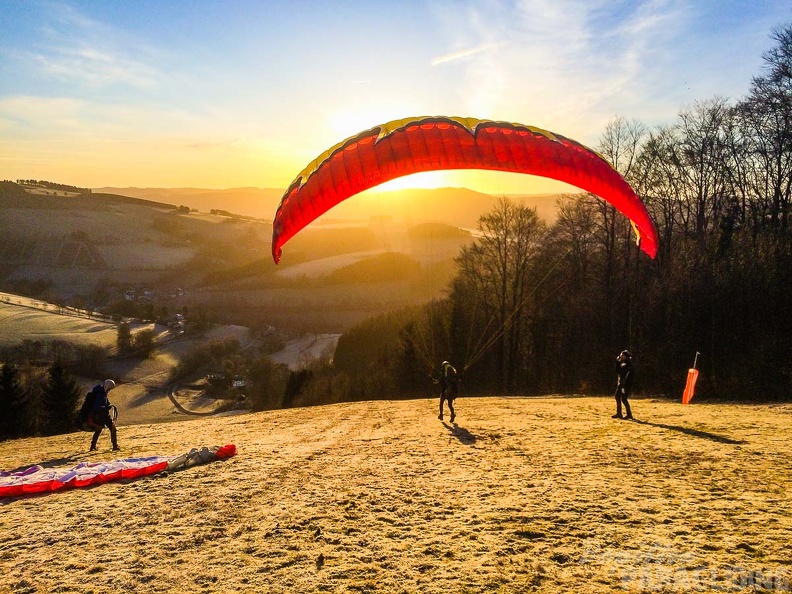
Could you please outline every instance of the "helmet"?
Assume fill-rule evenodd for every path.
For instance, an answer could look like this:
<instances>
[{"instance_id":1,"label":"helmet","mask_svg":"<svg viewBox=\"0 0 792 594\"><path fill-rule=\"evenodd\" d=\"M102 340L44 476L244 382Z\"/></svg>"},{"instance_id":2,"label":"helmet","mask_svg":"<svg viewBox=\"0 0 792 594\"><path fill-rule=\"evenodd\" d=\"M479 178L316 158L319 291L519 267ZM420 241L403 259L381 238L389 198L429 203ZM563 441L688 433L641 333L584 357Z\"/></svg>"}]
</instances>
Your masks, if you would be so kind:
<instances>
[{"instance_id":1,"label":"helmet","mask_svg":"<svg viewBox=\"0 0 792 594\"><path fill-rule=\"evenodd\" d=\"M114 381L110 379L108 379L103 382L104 389L108 392L113 389L116 385Z\"/></svg>"},{"instance_id":2,"label":"helmet","mask_svg":"<svg viewBox=\"0 0 792 594\"><path fill-rule=\"evenodd\" d=\"M624 350L620 353L620 357L622 356L626 356L627 358L631 358L631 354L628 350Z\"/></svg>"},{"instance_id":3,"label":"helmet","mask_svg":"<svg viewBox=\"0 0 792 594\"><path fill-rule=\"evenodd\" d=\"M445 360L444 360L441 365L443 366L451 364L448 362L450 361Z\"/></svg>"}]
</instances>

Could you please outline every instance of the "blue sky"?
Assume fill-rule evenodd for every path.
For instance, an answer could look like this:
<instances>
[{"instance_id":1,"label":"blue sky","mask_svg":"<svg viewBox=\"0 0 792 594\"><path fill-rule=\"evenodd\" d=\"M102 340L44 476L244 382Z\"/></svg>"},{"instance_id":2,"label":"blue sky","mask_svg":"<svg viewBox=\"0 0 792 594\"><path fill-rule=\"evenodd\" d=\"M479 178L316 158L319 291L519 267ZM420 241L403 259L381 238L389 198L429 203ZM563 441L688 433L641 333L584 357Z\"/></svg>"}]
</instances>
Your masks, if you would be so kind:
<instances>
[{"instance_id":1,"label":"blue sky","mask_svg":"<svg viewBox=\"0 0 792 594\"><path fill-rule=\"evenodd\" d=\"M298 1L73 1L5 0L0 7L0 179L37 178L84 186L285 187L314 156L345 137L391 119L420 115L450 115L513 121L545 128L594 146L607 122L618 115L653 126L672 122L681 107L718 95L736 100L748 91L751 77L761 73L762 53L771 47L771 28L792 22L790 0L642 0ZM469 173L418 176L416 185L465 185L493 193L547 190L503 174L476 176Z\"/></svg>"}]
</instances>

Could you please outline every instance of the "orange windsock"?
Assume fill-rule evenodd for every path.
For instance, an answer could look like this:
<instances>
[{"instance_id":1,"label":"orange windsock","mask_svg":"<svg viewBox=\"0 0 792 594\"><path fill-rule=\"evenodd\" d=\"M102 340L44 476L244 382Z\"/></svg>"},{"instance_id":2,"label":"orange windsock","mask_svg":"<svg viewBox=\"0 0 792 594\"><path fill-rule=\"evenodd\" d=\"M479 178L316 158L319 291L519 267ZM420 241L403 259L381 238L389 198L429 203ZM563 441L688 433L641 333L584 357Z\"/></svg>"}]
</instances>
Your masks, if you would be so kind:
<instances>
[{"instance_id":1,"label":"orange windsock","mask_svg":"<svg viewBox=\"0 0 792 594\"><path fill-rule=\"evenodd\" d=\"M682 400L682 404L689 404L694 395L696 381L699 373L697 369L692 368L688 370L686 385L683 393Z\"/></svg>"},{"instance_id":2,"label":"orange windsock","mask_svg":"<svg viewBox=\"0 0 792 594\"><path fill-rule=\"evenodd\" d=\"M697 360L699 352L696 352L693 368L689 369L688 372L686 383L682 398L682 403L686 405L690 403L694 395L696 382L698 377L699 372L696 368Z\"/></svg>"}]
</instances>

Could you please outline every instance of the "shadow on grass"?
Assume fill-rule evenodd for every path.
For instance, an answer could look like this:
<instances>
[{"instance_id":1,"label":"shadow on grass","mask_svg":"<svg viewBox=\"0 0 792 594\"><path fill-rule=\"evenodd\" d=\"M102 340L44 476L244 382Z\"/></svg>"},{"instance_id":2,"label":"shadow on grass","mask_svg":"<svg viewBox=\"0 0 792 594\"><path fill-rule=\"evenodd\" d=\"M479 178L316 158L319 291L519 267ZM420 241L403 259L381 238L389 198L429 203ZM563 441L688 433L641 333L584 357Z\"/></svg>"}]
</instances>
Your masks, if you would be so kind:
<instances>
[{"instance_id":1,"label":"shadow on grass","mask_svg":"<svg viewBox=\"0 0 792 594\"><path fill-rule=\"evenodd\" d=\"M163 398L167 395L160 390L146 390L146 391L134 397L128 404L130 408L136 408L150 403Z\"/></svg>"},{"instance_id":2,"label":"shadow on grass","mask_svg":"<svg viewBox=\"0 0 792 594\"><path fill-rule=\"evenodd\" d=\"M88 450L88 446L86 445L86 452L79 452L66 456L24 465L7 472L14 473L20 473L36 466L39 466L46 469L61 467L67 465L73 465L92 458L91 454ZM90 433L85 434L90 435Z\"/></svg>"},{"instance_id":3,"label":"shadow on grass","mask_svg":"<svg viewBox=\"0 0 792 594\"><path fill-rule=\"evenodd\" d=\"M456 438L462 443L466 445L472 445L478 440L477 436L471 433L466 429L457 425L456 423L450 424L443 422L443 426Z\"/></svg>"},{"instance_id":4,"label":"shadow on grass","mask_svg":"<svg viewBox=\"0 0 792 594\"><path fill-rule=\"evenodd\" d=\"M728 437L708 432L681 426L650 422L648 421L635 419L633 422L637 423L679 432L688 435L720 443L737 445L748 443L743 440L738 440Z\"/></svg>"}]
</instances>

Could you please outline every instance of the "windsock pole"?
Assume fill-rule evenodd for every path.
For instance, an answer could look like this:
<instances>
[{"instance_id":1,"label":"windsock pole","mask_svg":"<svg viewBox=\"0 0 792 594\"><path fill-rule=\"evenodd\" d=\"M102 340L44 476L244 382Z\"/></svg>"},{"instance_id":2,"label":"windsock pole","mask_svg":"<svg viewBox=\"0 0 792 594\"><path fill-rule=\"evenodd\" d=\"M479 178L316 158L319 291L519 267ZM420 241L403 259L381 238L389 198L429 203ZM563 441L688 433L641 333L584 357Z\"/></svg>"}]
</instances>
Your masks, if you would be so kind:
<instances>
[{"instance_id":1,"label":"windsock pole","mask_svg":"<svg viewBox=\"0 0 792 594\"><path fill-rule=\"evenodd\" d=\"M694 360L694 364L692 368L688 370L688 373L685 387L682 398L682 403L686 405L690 403L694 395L695 387L698 375L698 371L696 368L698 356L701 354L697 351Z\"/></svg>"}]
</instances>

